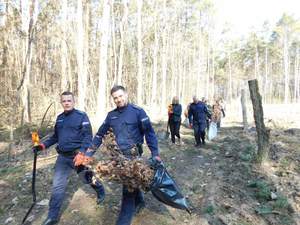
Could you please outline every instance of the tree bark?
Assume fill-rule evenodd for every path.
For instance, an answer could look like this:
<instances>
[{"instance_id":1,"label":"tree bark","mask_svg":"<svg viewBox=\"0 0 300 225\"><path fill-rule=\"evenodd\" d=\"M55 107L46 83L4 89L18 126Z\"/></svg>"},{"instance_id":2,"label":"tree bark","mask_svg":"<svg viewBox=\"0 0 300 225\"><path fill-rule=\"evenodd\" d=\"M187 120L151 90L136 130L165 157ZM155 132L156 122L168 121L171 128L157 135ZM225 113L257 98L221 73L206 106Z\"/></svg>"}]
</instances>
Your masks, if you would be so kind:
<instances>
[{"instance_id":1,"label":"tree bark","mask_svg":"<svg viewBox=\"0 0 300 225\"><path fill-rule=\"evenodd\" d=\"M82 0L77 0L77 31L76 48L77 66L78 86L78 108L85 111L86 86L87 88L87 67L86 60L85 60L88 56L84 54L89 53L85 51L84 52L85 34L83 26L83 9Z\"/></svg>"},{"instance_id":2,"label":"tree bark","mask_svg":"<svg viewBox=\"0 0 300 225\"><path fill-rule=\"evenodd\" d=\"M128 8L128 0L123 0L123 11L122 21L120 27L120 47L119 52L118 69L117 82L118 84L122 84L123 70L123 62L124 50L125 40L124 40L126 28L127 28Z\"/></svg>"},{"instance_id":3,"label":"tree bark","mask_svg":"<svg viewBox=\"0 0 300 225\"><path fill-rule=\"evenodd\" d=\"M162 80L161 89L161 95L162 93L161 100L161 108L162 110L165 109L166 105L166 97L167 99L166 92L166 85L167 67L167 45L166 41L167 31L166 25L167 27L166 20L166 0L164 0L163 3L163 28L164 26L162 33L162 42L161 61L162 61L161 68L161 73L162 77L161 82Z\"/></svg>"},{"instance_id":4,"label":"tree bark","mask_svg":"<svg viewBox=\"0 0 300 225\"><path fill-rule=\"evenodd\" d=\"M61 14L62 24L61 29L62 33L61 44L61 86L60 91L62 92L66 90L69 90L68 84L67 65L67 53L68 55L67 47L67 43L66 45L67 39L67 31L65 30L67 27L67 16L68 2L67 0L63 0L61 3Z\"/></svg>"},{"instance_id":5,"label":"tree bark","mask_svg":"<svg viewBox=\"0 0 300 225\"><path fill-rule=\"evenodd\" d=\"M31 118L29 106L30 102L29 103L30 98L28 88L29 90L30 82L31 63L32 59L32 49L33 37L34 25L37 19L38 0L32 0L31 9L30 8L29 1L22 0L22 28L25 33L26 31L26 38L24 43L25 49L25 57L23 62L22 75L20 84L17 89L19 93L20 100L22 109L22 115L21 124L28 122L31 122Z\"/></svg>"},{"instance_id":6,"label":"tree bark","mask_svg":"<svg viewBox=\"0 0 300 225\"><path fill-rule=\"evenodd\" d=\"M243 128L245 132L248 130L247 114L246 104L245 91L243 88L241 91L241 100L242 112L243 124Z\"/></svg>"},{"instance_id":7,"label":"tree bark","mask_svg":"<svg viewBox=\"0 0 300 225\"><path fill-rule=\"evenodd\" d=\"M256 162L260 164L264 162L267 159L269 150L269 142L270 130L265 127L264 121L264 117L262 103L261 94L260 96L258 85L258 81L256 79L248 81L251 99L252 101L254 118L256 127L257 135L258 152L257 153Z\"/></svg>"},{"instance_id":8,"label":"tree bark","mask_svg":"<svg viewBox=\"0 0 300 225\"><path fill-rule=\"evenodd\" d=\"M157 16L155 13L154 35L154 40L153 57L153 66L152 79L151 102L152 106L157 105L157 77L158 65L157 67L158 61L157 63L158 53L159 43L158 36L157 27L158 19L157 21ZM157 10L157 7L156 8Z\"/></svg>"},{"instance_id":9,"label":"tree bark","mask_svg":"<svg viewBox=\"0 0 300 225\"><path fill-rule=\"evenodd\" d=\"M97 115L98 115L100 119L104 119L106 108L107 107L106 102L106 97L107 73L107 61L108 43L110 31L109 25L110 13L110 7L109 0L105 0L103 3L102 20L101 18L102 23L101 24L101 42L100 51L99 74L98 87L97 108Z\"/></svg>"},{"instance_id":10,"label":"tree bark","mask_svg":"<svg viewBox=\"0 0 300 225\"><path fill-rule=\"evenodd\" d=\"M284 67L284 102L286 105L289 101L289 55L288 51L289 47L288 42L287 31L284 31L283 55Z\"/></svg>"},{"instance_id":11,"label":"tree bark","mask_svg":"<svg viewBox=\"0 0 300 225\"><path fill-rule=\"evenodd\" d=\"M142 57L143 59L142 50L142 11L143 1L141 0L137 0L137 8L138 6L137 13L137 31L138 49L138 63L137 86L137 101L138 105L142 105L143 103L143 68Z\"/></svg>"}]
</instances>

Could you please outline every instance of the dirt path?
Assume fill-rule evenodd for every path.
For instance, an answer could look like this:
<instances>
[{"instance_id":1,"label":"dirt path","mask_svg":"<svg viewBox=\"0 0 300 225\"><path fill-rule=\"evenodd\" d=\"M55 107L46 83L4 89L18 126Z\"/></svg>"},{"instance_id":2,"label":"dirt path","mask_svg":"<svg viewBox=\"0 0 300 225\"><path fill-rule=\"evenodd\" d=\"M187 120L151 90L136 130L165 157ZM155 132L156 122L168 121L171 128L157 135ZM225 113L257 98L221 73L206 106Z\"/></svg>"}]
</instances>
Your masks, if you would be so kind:
<instances>
[{"instance_id":1,"label":"dirt path","mask_svg":"<svg viewBox=\"0 0 300 225\"><path fill-rule=\"evenodd\" d=\"M252 162L255 149L255 133L244 134L239 126L222 127L217 138L213 141L200 148L195 148L192 130L182 127L182 136L185 143L181 146L172 146L163 137L162 125L157 125L155 128L160 138L159 144L162 157L170 174L174 177L182 191L191 203L193 212L191 216L183 211L168 207L154 199L151 193L146 194L147 207L134 218L133 225L169 225L178 224L205 225L209 224L216 225L259 225L272 224L276 225L293 224L299 224L300 195L299 174L300 170L299 163L300 158L299 150L294 148L299 142L300 131L296 130L294 134L278 131L274 132L270 158L274 157L265 168L256 168ZM59 224L65 225L78 224L89 224L110 225L114 224L119 210L121 186L110 182L105 182L107 195L103 206L96 206L94 192L87 186L80 184L74 174L71 179L61 219ZM0 196L1 200L0 217L0 224L19 224L31 202L30 187L31 175L30 177L31 163L18 160L18 157L30 160L32 155L20 151L20 155L16 157L14 162L6 163L1 167L0 180ZM40 157L38 163L37 185L38 205L33 209L29 224L40 224L46 218L48 206L47 201L50 196L50 189L55 158L50 156ZM280 136L280 142L278 136L278 132Z\"/></svg>"}]
</instances>

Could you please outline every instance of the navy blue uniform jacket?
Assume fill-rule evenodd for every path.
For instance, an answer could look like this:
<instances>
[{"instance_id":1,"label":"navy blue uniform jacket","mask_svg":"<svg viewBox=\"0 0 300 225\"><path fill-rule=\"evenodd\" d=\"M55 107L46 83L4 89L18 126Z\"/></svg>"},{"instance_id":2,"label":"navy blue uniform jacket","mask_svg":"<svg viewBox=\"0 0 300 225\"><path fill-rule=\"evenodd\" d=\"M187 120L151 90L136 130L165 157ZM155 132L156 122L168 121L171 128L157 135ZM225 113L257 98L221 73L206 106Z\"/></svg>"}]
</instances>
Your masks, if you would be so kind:
<instances>
[{"instance_id":1,"label":"navy blue uniform jacket","mask_svg":"<svg viewBox=\"0 0 300 225\"><path fill-rule=\"evenodd\" d=\"M197 124L200 126L200 130L204 130L206 127L206 118L207 116L210 117L210 115L206 106L203 102L197 102L199 103L194 103L190 104L190 107L188 113L189 123L192 124Z\"/></svg>"},{"instance_id":2,"label":"navy blue uniform jacket","mask_svg":"<svg viewBox=\"0 0 300 225\"><path fill-rule=\"evenodd\" d=\"M88 117L86 113L78 110L74 109L68 113L64 112L57 116L54 130L54 134L48 139L44 143L45 147L47 148L52 145L58 143L57 147L58 151L63 152L71 152L78 149L82 152L85 152L90 145L92 141L92 130L90 122Z\"/></svg>"},{"instance_id":3,"label":"navy blue uniform jacket","mask_svg":"<svg viewBox=\"0 0 300 225\"><path fill-rule=\"evenodd\" d=\"M143 109L139 107L132 104L128 104L127 106L121 108L117 108L110 112L108 114L105 120L101 126L93 139L93 143L91 148L95 150L102 144L102 139L109 129L109 128L113 128L113 132L116 137L116 141L118 145L121 150L126 150L131 149L135 144L144 144L144 137L153 157L157 156L159 155L158 148L158 142L154 131L149 118ZM87 153L87 155L90 156L95 152L93 151Z\"/></svg>"}]
</instances>

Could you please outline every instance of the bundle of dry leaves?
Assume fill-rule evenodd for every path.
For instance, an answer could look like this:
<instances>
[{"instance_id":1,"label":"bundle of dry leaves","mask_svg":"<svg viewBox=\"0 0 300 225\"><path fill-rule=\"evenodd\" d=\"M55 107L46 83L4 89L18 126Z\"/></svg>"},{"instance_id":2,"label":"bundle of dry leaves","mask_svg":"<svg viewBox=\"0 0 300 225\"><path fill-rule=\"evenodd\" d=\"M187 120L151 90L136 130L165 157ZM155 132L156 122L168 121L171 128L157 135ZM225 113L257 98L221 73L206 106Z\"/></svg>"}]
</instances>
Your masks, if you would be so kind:
<instances>
[{"instance_id":1,"label":"bundle of dry leaves","mask_svg":"<svg viewBox=\"0 0 300 225\"><path fill-rule=\"evenodd\" d=\"M107 160L98 162L96 169L96 174L102 178L107 178L121 183L127 186L129 191L133 191L133 189L138 188L142 189L145 191L149 190L149 188L154 176L154 170L148 165L146 161L141 158L138 158L138 151L136 147L131 150L132 159L126 158L121 152L116 142L114 134L110 131L103 139L102 148L102 152L110 158Z\"/></svg>"}]
</instances>

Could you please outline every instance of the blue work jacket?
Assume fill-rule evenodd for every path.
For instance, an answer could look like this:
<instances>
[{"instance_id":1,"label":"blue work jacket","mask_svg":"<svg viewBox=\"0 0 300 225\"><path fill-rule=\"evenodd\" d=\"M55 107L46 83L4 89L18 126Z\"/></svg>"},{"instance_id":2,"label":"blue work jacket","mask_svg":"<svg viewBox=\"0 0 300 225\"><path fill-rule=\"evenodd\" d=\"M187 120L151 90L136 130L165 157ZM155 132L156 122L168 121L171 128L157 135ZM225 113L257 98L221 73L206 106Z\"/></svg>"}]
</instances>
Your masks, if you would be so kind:
<instances>
[{"instance_id":1,"label":"blue work jacket","mask_svg":"<svg viewBox=\"0 0 300 225\"><path fill-rule=\"evenodd\" d=\"M110 112L108 114L105 120L101 126L93 139L93 142L91 148L95 150L93 151L85 153L89 156L92 156L95 151L102 143L102 139L109 129L111 127L116 138L116 141L120 149L120 150L124 151L130 149L135 145L144 143L144 137L153 157L157 156L159 155L158 146L158 142L154 131L149 118L143 109L137 106L132 104L128 104L127 106L121 108L117 108Z\"/></svg>"},{"instance_id":2,"label":"blue work jacket","mask_svg":"<svg viewBox=\"0 0 300 225\"><path fill-rule=\"evenodd\" d=\"M206 120L207 116L210 117L210 114L205 104L204 103L199 101L200 102L195 103L191 103L189 109L188 113L189 123L192 124L202 124L206 126Z\"/></svg>"},{"instance_id":3,"label":"blue work jacket","mask_svg":"<svg viewBox=\"0 0 300 225\"><path fill-rule=\"evenodd\" d=\"M58 143L57 147L58 151L63 152L71 152L78 149L82 152L85 152L87 148L91 145L92 139L92 128L88 117L86 113L78 110L74 109L71 111L62 113L57 117L54 130L54 134L48 139L43 143L46 148L54 144Z\"/></svg>"}]
</instances>

